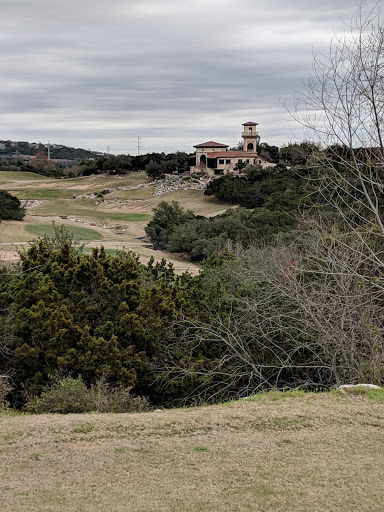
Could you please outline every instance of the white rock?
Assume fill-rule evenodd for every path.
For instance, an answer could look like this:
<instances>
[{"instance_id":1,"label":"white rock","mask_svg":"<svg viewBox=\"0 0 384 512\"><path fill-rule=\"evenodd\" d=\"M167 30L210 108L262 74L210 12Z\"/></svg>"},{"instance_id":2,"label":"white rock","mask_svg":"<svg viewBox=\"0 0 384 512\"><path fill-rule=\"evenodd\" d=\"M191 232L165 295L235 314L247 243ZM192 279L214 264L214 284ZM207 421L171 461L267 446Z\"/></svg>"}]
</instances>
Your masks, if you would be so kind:
<instances>
[{"instance_id":1,"label":"white rock","mask_svg":"<svg viewBox=\"0 0 384 512\"><path fill-rule=\"evenodd\" d=\"M363 383L358 383L360 384L344 384L339 386L338 389L344 389L349 388L362 387L374 389L382 389L381 387L376 385Z\"/></svg>"}]
</instances>

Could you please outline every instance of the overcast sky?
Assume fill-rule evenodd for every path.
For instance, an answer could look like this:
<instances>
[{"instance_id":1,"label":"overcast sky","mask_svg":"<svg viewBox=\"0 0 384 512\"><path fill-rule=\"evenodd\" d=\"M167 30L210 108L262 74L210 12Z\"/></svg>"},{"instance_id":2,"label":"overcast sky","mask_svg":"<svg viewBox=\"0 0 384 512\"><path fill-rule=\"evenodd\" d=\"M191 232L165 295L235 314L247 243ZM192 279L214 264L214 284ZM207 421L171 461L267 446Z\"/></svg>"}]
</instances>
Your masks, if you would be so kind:
<instances>
[{"instance_id":1,"label":"overcast sky","mask_svg":"<svg viewBox=\"0 0 384 512\"><path fill-rule=\"evenodd\" d=\"M311 74L312 50L327 47L333 32L343 30L343 20L348 21L358 4L352 0L133 0L68 0L61 2L50 0L0 0L0 139L50 142L102 151L137 154L137 136L141 137L141 152L158 151L193 151L192 145L211 140L234 145L240 140L241 124L248 121L258 122L261 141L279 145L299 137L281 103L291 98Z\"/></svg>"}]
</instances>

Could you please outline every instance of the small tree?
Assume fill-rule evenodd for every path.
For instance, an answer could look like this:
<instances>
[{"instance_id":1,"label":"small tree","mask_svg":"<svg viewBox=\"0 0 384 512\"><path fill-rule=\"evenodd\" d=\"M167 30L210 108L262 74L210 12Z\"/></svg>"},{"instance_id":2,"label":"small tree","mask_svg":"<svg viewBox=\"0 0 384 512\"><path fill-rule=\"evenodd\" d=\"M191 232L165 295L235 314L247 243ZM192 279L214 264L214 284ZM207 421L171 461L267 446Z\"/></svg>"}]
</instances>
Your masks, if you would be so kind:
<instances>
[{"instance_id":1,"label":"small tree","mask_svg":"<svg viewBox=\"0 0 384 512\"><path fill-rule=\"evenodd\" d=\"M47 175L52 175L56 170L56 166L54 161L47 158L47 155L40 150L35 156L30 159L29 164L35 169L42 174Z\"/></svg>"},{"instance_id":2,"label":"small tree","mask_svg":"<svg viewBox=\"0 0 384 512\"><path fill-rule=\"evenodd\" d=\"M25 214L25 210L21 207L21 203L17 197L13 196L6 191L0 189L0 220L23 220Z\"/></svg>"},{"instance_id":3,"label":"small tree","mask_svg":"<svg viewBox=\"0 0 384 512\"><path fill-rule=\"evenodd\" d=\"M155 210L153 218L149 223L145 229L146 233L152 241L155 249L162 249L166 248L169 237L175 227L193 219L195 216L192 211L184 210L178 203L174 201L170 204L164 201L163 200Z\"/></svg>"}]
</instances>

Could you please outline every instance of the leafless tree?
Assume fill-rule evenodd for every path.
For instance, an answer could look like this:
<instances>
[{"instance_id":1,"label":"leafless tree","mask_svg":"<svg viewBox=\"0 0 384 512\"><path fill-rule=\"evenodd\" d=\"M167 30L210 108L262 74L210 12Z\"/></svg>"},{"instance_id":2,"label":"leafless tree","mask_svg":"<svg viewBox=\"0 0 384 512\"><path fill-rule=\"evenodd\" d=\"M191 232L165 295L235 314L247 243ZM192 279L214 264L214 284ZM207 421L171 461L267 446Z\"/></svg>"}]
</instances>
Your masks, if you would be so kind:
<instances>
[{"instance_id":1,"label":"leafless tree","mask_svg":"<svg viewBox=\"0 0 384 512\"><path fill-rule=\"evenodd\" d=\"M12 331L12 310L8 307L0 310L0 410L5 404L6 396L12 391L12 378L14 375L13 354L12 345L14 338Z\"/></svg>"},{"instance_id":2,"label":"leafless tree","mask_svg":"<svg viewBox=\"0 0 384 512\"><path fill-rule=\"evenodd\" d=\"M268 282L275 292L290 303L302 325L309 332L315 333L317 358L327 364L329 380L324 379L324 372L321 376L323 385L347 383L370 382L381 385L384 381L384 325L382 312L383 292L376 284L381 269L366 264L365 248L360 239L334 229L327 235L314 223L300 242L284 248L279 247L264 249L253 248L247 251L248 268L253 268L264 282ZM346 245L351 249L346 252Z\"/></svg>"},{"instance_id":3,"label":"leafless tree","mask_svg":"<svg viewBox=\"0 0 384 512\"><path fill-rule=\"evenodd\" d=\"M306 137L322 145L323 151L314 152L311 165L317 170L316 185L325 203L333 208L362 241L371 259L378 262L381 257L370 243L368 234L379 235L384 238L384 223L382 214L384 202L384 133L384 28L381 18L381 1L371 9L361 5L343 34L335 34L327 52L320 52L314 55L313 76L308 82L305 92L296 96L292 115L306 130Z\"/></svg>"},{"instance_id":4,"label":"leafless tree","mask_svg":"<svg viewBox=\"0 0 384 512\"><path fill-rule=\"evenodd\" d=\"M384 381L384 324L382 316L382 291L371 283L377 278L370 274L371 266L366 267L364 248L358 238L347 242L355 251L345 252L348 234L332 233L327 236L313 224L308 232L303 234L300 240L288 246L237 248L233 253L234 260L222 268L223 278L227 283L235 283L239 290L247 290L247 294L235 292L222 311L205 306L206 320L186 318L178 323L175 336L164 339L158 368L159 378L169 385L173 382L188 383L191 395L205 401L223 398L246 396L265 389L305 388L310 389L327 388L345 383L369 382L382 385Z\"/></svg>"}]
</instances>

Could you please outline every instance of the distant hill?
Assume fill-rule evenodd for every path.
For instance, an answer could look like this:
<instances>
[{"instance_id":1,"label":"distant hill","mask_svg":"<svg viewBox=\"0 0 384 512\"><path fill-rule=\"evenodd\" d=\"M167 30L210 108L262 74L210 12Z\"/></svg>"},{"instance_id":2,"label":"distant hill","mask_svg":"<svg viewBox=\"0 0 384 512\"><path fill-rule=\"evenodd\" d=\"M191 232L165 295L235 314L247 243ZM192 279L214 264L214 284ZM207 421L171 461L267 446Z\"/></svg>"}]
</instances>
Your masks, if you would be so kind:
<instances>
[{"instance_id":1,"label":"distant hill","mask_svg":"<svg viewBox=\"0 0 384 512\"><path fill-rule=\"evenodd\" d=\"M7 158L12 157L31 157L40 151L47 152L47 144L26 142L22 141L0 140L0 158L5 157ZM50 153L51 159L70 160L88 160L89 158L93 158L104 155L104 153L87 150L80 148L75 148L64 146L66 145L50 144Z\"/></svg>"}]
</instances>

